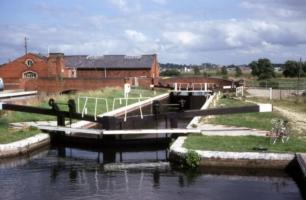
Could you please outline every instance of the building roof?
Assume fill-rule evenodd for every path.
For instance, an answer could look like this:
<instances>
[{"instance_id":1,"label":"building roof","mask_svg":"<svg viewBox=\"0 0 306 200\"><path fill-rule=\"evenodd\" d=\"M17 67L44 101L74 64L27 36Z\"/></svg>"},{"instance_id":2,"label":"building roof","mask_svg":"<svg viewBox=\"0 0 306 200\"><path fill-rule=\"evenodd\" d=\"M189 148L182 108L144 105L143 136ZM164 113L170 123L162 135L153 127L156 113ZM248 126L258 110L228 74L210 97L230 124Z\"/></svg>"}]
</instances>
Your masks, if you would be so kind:
<instances>
[{"instance_id":1,"label":"building roof","mask_svg":"<svg viewBox=\"0 0 306 200\"><path fill-rule=\"evenodd\" d=\"M151 55L132 56L118 55L114 55L94 56L80 55L64 56L64 60L65 64L66 67L84 69L93 69L100 68L105 69L103 68L112 69L150 69L154 61L155 54Z\"/></svg>"}]
</instances>

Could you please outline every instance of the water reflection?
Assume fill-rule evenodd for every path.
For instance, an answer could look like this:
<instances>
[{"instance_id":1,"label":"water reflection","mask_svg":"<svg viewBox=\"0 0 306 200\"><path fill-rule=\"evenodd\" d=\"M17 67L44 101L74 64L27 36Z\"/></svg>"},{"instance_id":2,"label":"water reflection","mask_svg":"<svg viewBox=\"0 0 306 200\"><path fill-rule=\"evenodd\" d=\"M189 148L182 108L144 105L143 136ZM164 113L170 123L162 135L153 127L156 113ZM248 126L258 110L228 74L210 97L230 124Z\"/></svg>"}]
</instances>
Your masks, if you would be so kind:
<instances>
[{"instance_id":1,"label":"water reflection","mask_svg":"<svg viewBox=\"0 0 306 200\"><path fill-rule=\"evenodd\" d=\"M54 199L172 199L257 199L303 199L296 184L287 174L282 171L272 172L266 171L250 170L210 169L203 169L196 171L179 171L168 168L149 168L151 169L138 168L129 170L107 171L104 170L104 161L118 162L122 161L123 163L167 160L167 153L165 149L156 149L138 152L129 150L113 151L109 150L93 151L66 147L62 148L54 147L42 156L30 160L25 164L1 169L0 174L0 199L39 199L44 198L45 200ZM139 156L140 160L136 160Z\"/></svg>"}]
</instances>

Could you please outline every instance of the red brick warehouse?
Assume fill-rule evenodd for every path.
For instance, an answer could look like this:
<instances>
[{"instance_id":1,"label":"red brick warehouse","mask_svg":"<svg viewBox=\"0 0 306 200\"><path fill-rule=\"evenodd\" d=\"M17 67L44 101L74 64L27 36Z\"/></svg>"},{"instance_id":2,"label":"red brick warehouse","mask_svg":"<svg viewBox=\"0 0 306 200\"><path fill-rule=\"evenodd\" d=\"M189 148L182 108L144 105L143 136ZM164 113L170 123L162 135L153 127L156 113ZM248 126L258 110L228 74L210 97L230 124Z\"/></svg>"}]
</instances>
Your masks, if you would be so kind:
<instances>
[{"instance_id":1,"label":"red brick warehouse","mask_svg":"<svg viewBox=\"0 0 306 200\"><path fill-rule=\"evenodd\" d=\"M59 92L67 90L82 90L95 89L110 86L122 86L126 81L131 80L135 81L139 79L140 84L143 83L150 84L152 79L159 77L159 66L156 54L136 56L112 55L97 56L97 57L82 55L70 55L66 56L61 53L50 53L48 57L37 54L29 53L1 66L0 69L0 76L4 81L6 89L19 89L34 90L50 92Z\"/></svg>"}]
</instances>

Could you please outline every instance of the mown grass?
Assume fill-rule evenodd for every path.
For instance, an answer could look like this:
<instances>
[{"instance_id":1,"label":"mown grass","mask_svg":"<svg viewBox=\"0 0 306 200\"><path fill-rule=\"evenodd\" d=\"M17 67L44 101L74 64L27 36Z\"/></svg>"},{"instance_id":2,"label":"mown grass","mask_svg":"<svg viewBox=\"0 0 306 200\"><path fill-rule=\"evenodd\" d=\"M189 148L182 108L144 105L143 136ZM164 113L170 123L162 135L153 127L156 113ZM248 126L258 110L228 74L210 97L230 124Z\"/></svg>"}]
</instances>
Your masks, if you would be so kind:
<instances>
[{"instance_id":1,"label":"mown grass","mask_svg":"<svg viewBox=\"0 0 306 200\"><path fill-rule=\"evenodd\" d=\"M209 136L189 135L185 141L184 147L188 149L199 150L226 151L239 152L253 152L260 151L257 149L267 149L267 152L306 152L306 141L302 139L294 138L296 137L291 137L288 142L284 143L279 141L275 144L270 144L270 139L267 137L245 136Z\"/></svg>"},{"instance_id":2,"label":"mown grass","mask_svg":"<svg viewBox=\"0 0 306 200\"><path fill-rule=\"evenodd\" d=\"M40 132L38 130L30 129L20 131L14 130L9 128L9 123L15 122L38 121L43 121L56 120L56 117L52 116L43 115L27 113L19 112L0 112L0 144L7 143L30 137ZM58 103L61 110L68 110L68 106L61 104L66 104L69 99L75 99L76 103L78 96L97 97L107 98L108 102L108 110L111 111L112 109L112 103L114 98L123 97L123 90L119 88L106 88L102 90L83 92L71 95L65 95L47 96L27 102L27 105L42 107L47 108L51 108L48 104L49 99L52 98ZM132 89L128 97L139 97L140 93L144 97L150 97L155 96L151 90L143 89ZM87 114L94 114L95 104L95 100L89 100L87 104ZM98 102L97 114L101 114L107 111L107 109L104 103ZM115 105L115 109L119 107L125 106L125 100L120 105L118 100ZM157 90L156 95L166 92L164 90ZM81 101L80 111L81 113L85 100ZM129 100L127 104L131 104L136 102L139 100Z\"/></svg>"},{"instance_id":3,"label":"mown grass","mask_svg":"<svg viewBox=\"0 0 306 200\"><path fill-rule=\"evenodd\" d=\"M272 126L271 120L277 118L283 118L279 113L272 111L274 112L260 113L247 113L231 114L229 113L225 115L221 115L215 116L211 118L203 118L202 121L204 123L216 124L232 126L243 127L258 129L265 130L271 130ZM246 102L239 100L228 98L221 98L218 102L216 107L232 107L239 106L252 105L252 103Z\"/></svg>"},{"instance_id":4,"label":"mown grass","mask_svg":"<svg viewBox=\"0 0 306 200\"><path fill-rule=\"evenodd\" d=\"M17 130L9 129L7 120L2 118L0 120L0 144L4 144L12 142L23 139L29 137L33 136L40 132L39 130L32 128L27 129L23 130Z\"/></svg>"}]
</instances>

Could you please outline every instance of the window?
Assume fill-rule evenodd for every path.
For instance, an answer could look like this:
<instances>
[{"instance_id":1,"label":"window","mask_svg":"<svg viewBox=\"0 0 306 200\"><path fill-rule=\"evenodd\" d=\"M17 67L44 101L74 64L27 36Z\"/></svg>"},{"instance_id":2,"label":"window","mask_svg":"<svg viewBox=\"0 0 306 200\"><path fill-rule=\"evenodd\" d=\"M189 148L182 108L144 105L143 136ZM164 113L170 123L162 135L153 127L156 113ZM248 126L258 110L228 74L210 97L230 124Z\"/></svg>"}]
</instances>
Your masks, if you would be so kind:
<instances>
[{"instance_id":1,"label":"window","mask_svg":"<svg viewBox=\"0 0 306 200\"><path fill-rule=\"evenodd\" d=\"M27 71L23 73L23 78L26 79L37 79L37 77L38 77L36 72L31 71Z\"/></svg>"},{"instance_id":2,"label":"window","mask_svg":"<svg viewBox=\"0 0 306 200\"><path fill-rule=\"evenodd\" d=\"M34 63L32 59L27 59L25 62L26 66L28 67L32 67Z\"/></svg>"}]
</instances>

